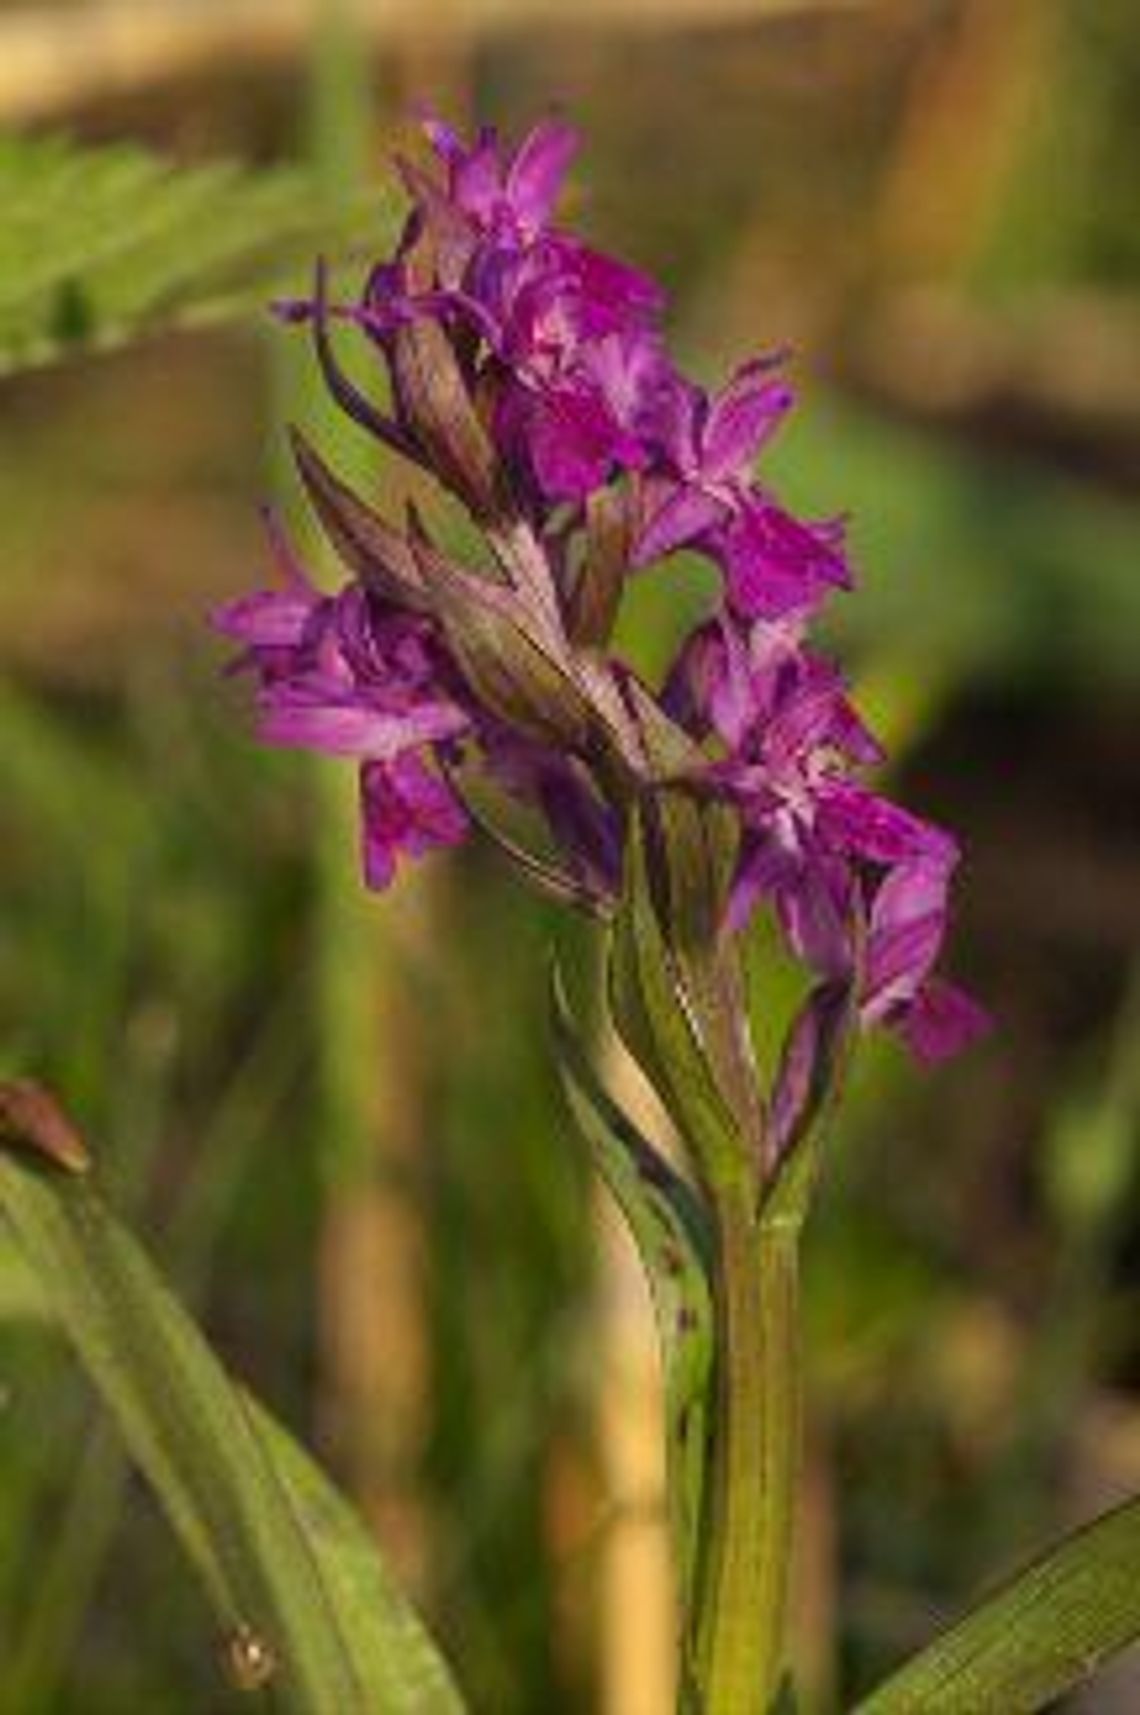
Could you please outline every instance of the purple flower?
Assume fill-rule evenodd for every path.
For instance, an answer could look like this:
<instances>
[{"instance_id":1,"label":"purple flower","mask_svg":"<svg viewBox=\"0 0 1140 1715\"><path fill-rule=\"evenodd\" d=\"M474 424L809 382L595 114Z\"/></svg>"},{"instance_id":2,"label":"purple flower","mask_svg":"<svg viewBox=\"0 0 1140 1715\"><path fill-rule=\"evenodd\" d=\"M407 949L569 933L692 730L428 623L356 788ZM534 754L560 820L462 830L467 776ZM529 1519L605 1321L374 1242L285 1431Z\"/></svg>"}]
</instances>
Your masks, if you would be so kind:
<instances>
[{"instance_id":1,"label":"purple flower","mask_svg":"<svg viewBox=\"0 0 1140 1715\"><path fill-rule=\"evenodd\" d=\"M507 231L519 237L536 235L548 222L567 170L578 148L578 138L572 128L552 120L537 125L510 156L501 149L495 131L485 126L469 148L446 123L431 117L423 126L435 152L447 171L447 197L451 204L486 231Z\"/></svg>"},{"instance_id":2,"label":"purple flower","mask_svg":"<svg viewBox=\"0 0 1140 1715\"><path fill-rule=\"evenodd\" d=\"M659 395L657 428L664 469L645 494L645 520L635 551L639 563L646 564L688 544L702 542L716 527L729 527L749 503L748 470L793 404L791 388L771 378L772 360L760 359L743 365L721 393L711 397L679 376Z\"/></svg>"},{"instance_id":3,"label":"purple flower","mask_svg":"<svg viewBox=\"0 0 1140 1715\"><path fill-rule=\"evenodd\" d=\"M467 813L447 783L416 752L407 752L390 761L369 760L360 769L364 874L369 887L384 890L393 879L399 855L418 857L433 849L457 845L465 839L471 826Z\"/></svg>"},{"instance_id":4,"label":"purple flower","mask_svg":"<svg viewBox=\"0 0 1140 1715\"><path fill-rule=\"evenodd\" d=\"M527 247L501 246L476 251L465 278L467 300L477 306L476 317L497 352L521 378L537 386L566 382L589 357L594 344L615 335L643 335L654 330L664 303L661 292L645 275L565 234L551 232Z\"/></svg>"},{"instance_id":5,"label":"purple flower","mask_svg":"<svg viewBox=\"0 0 1140 1715\"><path fill-rule=\"evenodd\" d=\"M528 247L477 254L467 273L464 297L498 364L499 426L505 455L519 461L536 482L540 500L580 499L602 486L616 471L642 468L649 455L644 436L655 398L671 374L655 324L662 303L658 291L644 276L558 232Z\"/></svg>"},{"instance_id":6,"label":"purple flower","mask_svg":"<svg viewBox=\"0 0 1140 1715\"><path fill-rule=\"evenodd\" d=\"M301 567L272 513L267 511L264 516L272 557L283 587L254 592L217 607L211 614L211 623L219 633L244 646L232 666L232 670L255 668L267 682L278 672L287 673L322 601Z\"/></svg>"},{"instance_id":7,"label":"purple flower","mask_svg":"<svg viewBox=\"0 0 1140 1715\"><path fill-rule=\"evenodd\" d=\"M799 623L746 623L729 613L693 634L674 670L667 692L668 706L698 737L714 733L726 750L710 767L710 776L738 807L743 832L729 907L730 923L742 929L762 902L772 905L793 951L822 979L858 978L862 1021L896 1025L924 1058L937 1056L939 1044L974 1032L977 1019L945 999L936 1015L929 1006L929 978L944 937L949 883L958 855L951 836L865 787L852 772L880 760L880 748L861 721L835 668L804 646Z\"/></svg>"},{"instance_id":8,"label":"purple flower","mask_svg":"<svg viewBox=\"0 0 1140 1715\"><path fill-rule=\"evenodd\" d=\"M638 564L646 564L686 545L709 554L724 571L729 603L741 617L772 620L812 610L832 587L848 587L852 579L843 552L841 523L810 524L796 520L749 477L750 468L794 402L789 386L772 378L773 359L760 359L743 366L720 394L712 397L678 377L670 390L659 389L658 427L663 466L645 486L642 527L634 553Z\"/></svg>"},{"instance_id":9,"label":"purple flower","mask_svg":"<svg viewBox=\"0 0 1140 1715\"><path fill-rule=\"evenodd\" d=\"M385 607L360 585L350 584L336 597L321 597L313 590L264 591L225 606L214 615L215 628L247 645L239 664L259 674L259 732L266 742L313 749L324 754L388 760L430 743L456 738L470 729L470 717L446 688L446 654L432 634L430 622Z\"/></svg>"},{"instance_id":10,"label":"purple flower","mask_svg":"<svg viewBox=\"0 0 1140 1715\"><path fill-rule=\"evenodd\" d=\"M838 523L814 524L799 521L755 490L733 518L711 536L710 549L725 571L727 597L734 610L744 618L769 620L814 609L829 589L850 587L851 578L842 549L842 527Z\"/></svg>"},{"instance_id":11,"label":"purple flower","mask_svg":"<svg viewBox=\"0 0 1140 1715\"><path fill-rule=\"evenodd\" d=\"M927 1064L934 1064L961 1052L988 1033L991 1027L990 1015L959 987L937 978L931 978L922 987L897 1021L900 1034L917 1058Z\"/></svg>"},{"instance_id":12,"label":"purple flower","mask_svg":"<svg viewBox=\"0 0 1140 1715\"><path fill-rule=\"evenodd\" d=\"M834 771L838 760L870 765L883 759L881 748L856 713L839 670L804 645L802 625L795 621L746 625L727 610L694 632L682 648L666 688L666 702L699 737L712 730L728 748L729 759L720 772L740 784L781 779L789 794Z\"/></svg>"},{"instance_id":13,"label":"purple flower","mask_svg":"<svg viewBox=\"0 0 1140 1715\"><path fill-rule=\"evenodd\" d=\"M373 263L356 302L330 304L322 270L311 302L281 306L287 321L309 326L332 396L353 419L465 506L485 544L478 566L459 565L438 550L418 510L399 529L346 487L303 441L297 448L301 478L350 580L335 594L320 593L275 536L281 586L229 602L214 622L241 649L235 666L255 678L261 737L355 760L360 772L364 866L370 886L388 886L401 859L462 842L476 818L526 874L559 897L602 911L621 893L625 837L637 805L666 789L729 807L737 833L726 928L739 935L759 909L770 910L817 985L791 1037L771 1103L778 1148L791 1147L846 1018L895 1029L923 1060L954 1052L982 1028L980 1010L937 975L958 848L949 835L871 790L863 775L883 758L836 668L806 641L817 608L851 581L842 522L796 518L753 469L793 402L771 356L744 363L718 392L706 392L677 369L663 336L664 295L652 279L556 225L554 205L577 143L569 127L547 120L511 149L485 128L469 144L435 118L425 126L434 161L401 166L413 204L394 253ZM713 560L723 581L715 612L684 641L659 696L610 651L625 580L683 548ZM383 409L345 371L333 346L343 330L388 372ZM519 847L481 806L485 794L529 811L544 850Z\"/></svg>"},{"instance_id":14,"label":"purple flower","mask_svg":"<svg viewBox=\"0 0 1140 1715\"><path fill-rule=\"evenodd\" d=\"M899 864L885 876L871 908L861 1013L865 1024L883 1022L897 1027L918 1058L931 1063L961 1051L986 1030L988 1022L983 1010L959 989L932 974L945 934L952 861L940 862L927 858Z\"/></svg>"},{"instance_id":15,"label":"purple flower","mask_svg":"<svg viewBox=\"0 0 1140 1715\"><path fill-rule=\"evenodd\" d=\"M399 851L416 857L434 846L460 843L468 831L468 819L453 791L425 760L432 749L469 733L472 719L453 692L459 681L429 621L388 606L355 582L333 597L319 595L277 537L274 545L287 582L284 589L261 591L223 606L212 615L216 629L245 646L235 665L258 676L259 733L263 741L359 759L364 835L364 870L370 887L387 886Z\"/></svg>"}]
</instances>

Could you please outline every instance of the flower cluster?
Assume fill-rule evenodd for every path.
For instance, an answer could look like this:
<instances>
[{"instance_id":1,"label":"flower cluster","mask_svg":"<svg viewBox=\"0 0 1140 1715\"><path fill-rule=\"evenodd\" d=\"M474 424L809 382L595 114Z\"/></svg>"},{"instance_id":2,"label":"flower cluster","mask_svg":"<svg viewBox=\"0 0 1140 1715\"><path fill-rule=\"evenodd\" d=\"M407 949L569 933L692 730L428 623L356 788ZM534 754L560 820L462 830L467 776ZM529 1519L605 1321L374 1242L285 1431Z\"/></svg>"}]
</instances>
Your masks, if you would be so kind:
<instances>
[{"instance_id":1,"label":"flower cluster","mask_svg":"<svg viewBox=\"0 0 1140 1715\"><path fill-rule=\"evenodd\" d=\"M757 457L793 403L774 357L745 363L719 392L708 393L677 369L662 337L663 294L652 280L554 224L552 211L576 142L567 126L542 123L512 152L485 130L469 145L435 120L426 125L432 165L400 164L413 204L394 256L371 269L358 302L331 306L321 274L313 299L280 306L286 318L309 325L331 392L348 413L462 504L488 547L484 564L463 566L441 551L415 509L398 529L351 492L298 437L299 469L327 534L354 576L337 595L318 593L279 542L282 585L228 604L216 617L258 679L263 737L359 760L367 880L386 886L400 857L460 842L473 826L472 780L540 813L548 850L507 847L534 880L601 912L621 887L623 842L633 804L664 788L730 806L738 835L725 932L739 932L762 904L773 908L793 951L821 981L857 979L861 1018L896 1026L924 1059L952 1053L978 1031L980 1012L962 993L934 976L958 848L950 836L871 792L860 774L881 758L836 669L806 644L807 626L827 594L852 583L840 522L797 519L753 473ZM715 613L686 640L661 691L648 687L608 647L625 582L684 548L718 567L722 593ZM348 323L362 335L388 378L384 409L347 377L333 350L332 328Z\"/></svg>"}]
</instances>

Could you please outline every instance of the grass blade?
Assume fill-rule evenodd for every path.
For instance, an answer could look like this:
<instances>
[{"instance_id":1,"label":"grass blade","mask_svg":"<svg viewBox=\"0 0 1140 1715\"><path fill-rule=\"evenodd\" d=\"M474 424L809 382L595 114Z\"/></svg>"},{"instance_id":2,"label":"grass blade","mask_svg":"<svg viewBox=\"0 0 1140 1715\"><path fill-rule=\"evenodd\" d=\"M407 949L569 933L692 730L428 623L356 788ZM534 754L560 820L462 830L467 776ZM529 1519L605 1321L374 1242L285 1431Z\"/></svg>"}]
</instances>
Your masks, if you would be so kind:
<instances>
[{"instance_id":1,"label":"grass blade","mask_svg":"<svg viewBox=\"0 0 1140 1715\"><path fill-rule=\"evenodd\" d=\"M1031 1715L1091 1675L1106 1659L1140 1637L1140 1499L1134 1499L1070 1536L969 1613L857 1706L856 1715L974 1715L981 1710L1001 1710L1003 1715Z\"/></svg>"},{"instance_id":2,"label":"grass blade","mask_svg":"<svg viewBox=\"0 0 1140 1715\"><path fill-rule=\"evenodd\" d=\"M232 1382L138 1245L103 1203L74 1134L64 1121L40 1126L47 1109L18 1092L15 1102L0 1102L0 1217L40 1279L83 1364L201 1576L224 1630L229 1670L249 1688L271 1677L287 1708L312 1715L452 1715L463 1707L446 1669L412 1611L391 1583L362 1525L313 1463L272 1419Z\"/></svg>"}]
</instances>

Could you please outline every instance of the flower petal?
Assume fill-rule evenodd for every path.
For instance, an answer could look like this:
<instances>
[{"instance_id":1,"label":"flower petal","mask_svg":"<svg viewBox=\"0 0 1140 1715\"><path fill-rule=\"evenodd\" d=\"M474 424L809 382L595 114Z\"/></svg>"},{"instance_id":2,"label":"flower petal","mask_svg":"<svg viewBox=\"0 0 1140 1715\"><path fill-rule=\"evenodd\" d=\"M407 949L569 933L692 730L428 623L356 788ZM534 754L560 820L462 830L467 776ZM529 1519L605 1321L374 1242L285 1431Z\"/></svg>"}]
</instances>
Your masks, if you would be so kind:
<instances>
[{"instance_id":1,"label":"flower petal","mask_svg":"<svg viewBox=\"0 0 1140 1715\"><path fill-rule=\"evenodd\" d=\"M292 591L270 591L254 592L215 607L210 613L210 623L218 632L253 649L290 648L300 643L317 604L317 598Z\"/></svg>"},{"instance_id":2,"label":"flower petal","mask_svg":"<svg viewBox=\"0 0 1140 1715\"><path fill-rule=\"evenodd\" d=\"M950 866L921 862L902 865L890 872L877 891L872 906L866 955L865 984L860 1011L866 1023L881 1020L901 1004L911 1000L929 975L938 956L945 929Z\"/></svg>"},{"instance_id":3,"label":"flower petal","mask_svg":"<svg viewBox=\"0 0 1140 1715\"><path fill-rule=\"evenodd\" d=\"M847 977L852 961L850 922L851 881L844 866L812 854L806 858L795 881L778 889L776 901L780 920L793 950L819 975L830 978Z\"/></svg>"},{"instance_id":4,"label":"flower petal","mask_svg":"<svg viewBox=\"0 0 1140 1715\"><path fill-rule=\"evenodd\" d=\"M813 1122L838 1077L842 1045L850 1024L849 988L838 984L823 984L814 988L797 1014L785 1040L771 1100L769 1122L772 1147L777 1159L781 1159L800 1139Z\"/></svg>"},{"instance_id":5,"label":"flower petal","mask_svg":"<svg viewBox=\"0 0 1140 1715\"><path fill-rule=\"evenodd\" d=\"M778 427L794 402L794 394L788 384L770 379L766 365L749 364L743 367L713 403L705 430L702 474L709 482L718 482L740 473L749 465Z\"/></svg>"},{"instance_id":6,"label":"flower petal","mask_svg":"<svg viewBox=\"0 0 1140 1715\"><path fill-rule=\"evenodd\" d=\"M726 573L729 601L742 617L769 621L811 610L830 587L849 587L852 575L828 528L804 524L759 495L754 495L714 546Z\"/></svg>"},{"instance_id":7,"label":"flower petal","mask_svg":"<svg viewBox=\"0 0 1140 1715\"><path fill-rule=\"evenodd\" d=\"M698 539L724 520L726 511L725 504L698 487L678 484L650 516L637 539L633 556L635 566L642 567Z\"/></svg>"},{"instance_id":8,"label":"flower petal","mask_svg":"<svg viewBox=\"0 0 1140 1715\"><path fill-rule=\"evenodd\" d=\"M919 859L944 866L952 865L957 858L957 844L950 834L886 799L853 782L830 781L821 789L819 801L819 825L828 841L841 850L873 862L892 864Z\"/></svg>"},{"instance_id":9,"label":"flower petal","mask_svg":"<svg viewBox=\"0 0 1140 1715\"><path fill-rule=\"evenodd\" d=\"M933 979L923 987L898 1022L897 1028L910 1049L921 1062L928 1065L950 1058L973 1044L992 1028L992 1022L985 1010L960 988L942 980Z\"/></svg>"},{"instance_id":10,"label":"flower petal","mask_svg":"<svg viewBox=\"0 0 1140 1715\"><path fill-rule=\"evenodd\" d=\"M379 891L390 885L400 852L419 857L431 849L459 844L469 832L470 820L452 788L417 755L409 754L391 763L369 762L361 768L360 781L364 873L368 886Z\"/></svg>"},{"instance_id":11,"label":"flower petal","mask_svg":"<svg viewBox=\"0 0 1140 1715\"><path fill-rule=\"evenodd\" d=\"M270 686L261 695L259 735L268 743L312 749L326 755L388 760L420 745L459 735L468 727L468 718L452 703L422 703L402 712L382 711L346 697L322 697L319 688L310 689L293 685L280 689Z\"/></svg>"},{"instance_id":12,"label":"flower petal","mask_svg":"<svg viewBox=\"0 0 1140 1715\"><path fill-rule=\"evenodd\" d=\"M573 128L558 121L548 120L535 127L526 137L516 152L507 176L506 193L515 214L523 226L533 231L544 225L551 215L567 170L579 147L579 136Z\"/></svg>"}]
</instances>

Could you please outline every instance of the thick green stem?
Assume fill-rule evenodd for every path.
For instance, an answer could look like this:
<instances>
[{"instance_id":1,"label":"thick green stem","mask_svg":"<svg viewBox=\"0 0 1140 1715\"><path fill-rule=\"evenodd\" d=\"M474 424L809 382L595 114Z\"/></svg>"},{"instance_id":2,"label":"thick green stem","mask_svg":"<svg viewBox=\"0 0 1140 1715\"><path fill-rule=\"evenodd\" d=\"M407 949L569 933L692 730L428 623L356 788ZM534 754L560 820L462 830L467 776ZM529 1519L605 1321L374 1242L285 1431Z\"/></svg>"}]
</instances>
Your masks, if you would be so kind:
<instances>
[{"instance_id":1,"label":"thick green stem","mask_svg":"<svg viewBox=\"0 0 1140 1715\"><path fill-rule=\"evenodd\" d=\"M800 1436L799 1330L797 1301L798 1229L793 1225L761 1226L743 1186L724 1189L716 1198L719 1249L717 1366L718 1380L717 1420L712 1444L701 1609L696 1618L696 1663L700 1715L769 1715L784 1666L786 1619Z\"/></svg>"}]
</instances>

